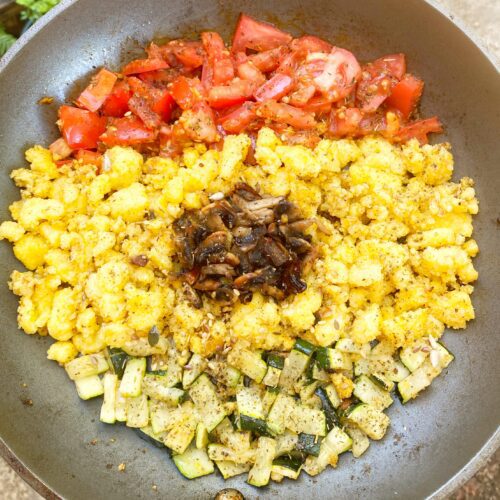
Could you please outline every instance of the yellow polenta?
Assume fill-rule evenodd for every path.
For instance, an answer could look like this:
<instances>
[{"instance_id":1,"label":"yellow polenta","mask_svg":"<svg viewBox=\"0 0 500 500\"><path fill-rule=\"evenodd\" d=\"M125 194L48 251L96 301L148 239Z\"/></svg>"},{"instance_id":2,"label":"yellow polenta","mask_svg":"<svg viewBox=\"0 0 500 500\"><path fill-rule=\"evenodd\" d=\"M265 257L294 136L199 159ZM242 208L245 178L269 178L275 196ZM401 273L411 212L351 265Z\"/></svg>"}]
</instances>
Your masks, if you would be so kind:
<instances>
[{"instance_id":1,"label":"yellow polenta","mask_svg":"<svg viewBox=\"0 0 500 500\"><path fill-rule=\"evenodd\" d=\"M173 336L178 348L208 355L239 338L256 348L288 350L298 335L324 347L346 336L360 345L378 338L398 348L425 336L440 337L445 327L462 328L475 316L470 298L477 275L471 260L479 250L472 236L472 215L479 211L471 178L452 183L453 159L447 144L421 146L414 140L401 147L372 136L361 140L322 140L315 149L286 145L268 128L259 131L255 154L256 166L243 163L251 143L248 135L228 136L221 152L198 145L187 148L179 161L157 157L146 159L133 149L116 147L106 152L102 172L76 161L57 168L49 151L37 145L25 154L31 166L12 171L12 177L21 190L21 199L10 206L13 220L0 225L0 237L12 241L15 255L29 270L12 272L10 287L20 298L18 317L20 327L28 334L51 335L56 341L49 350L49 358L65 364L79 353L94 353L108 346L128 348L146 337L154 325L166 336ZM250 303L223 309L205 296L203 309L194 309L184 297L174 275L177 269L172 224L186 209L200 209L214 192L228 193L239 180L259 188L263 194L286 196L299 206L304 216L317 220L308 230L320 254L304 278L308 289L279 303L256 293ZM142 268L131 263L132 256L147 255L149 264Z\"/></svg>"}]
</instances>

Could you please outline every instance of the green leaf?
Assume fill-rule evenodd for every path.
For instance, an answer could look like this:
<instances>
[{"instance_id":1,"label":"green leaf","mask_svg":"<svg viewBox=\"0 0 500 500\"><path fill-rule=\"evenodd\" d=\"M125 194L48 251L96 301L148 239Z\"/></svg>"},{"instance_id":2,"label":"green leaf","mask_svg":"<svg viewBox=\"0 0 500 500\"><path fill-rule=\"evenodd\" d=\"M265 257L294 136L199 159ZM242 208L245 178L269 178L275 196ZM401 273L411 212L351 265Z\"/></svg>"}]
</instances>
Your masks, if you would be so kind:
<instances>
[{"instance_id":1,"label":"green leaf","mask_svg":"<svg viewBox=\"0 0 500 500\"><path fill-rule=\"evenodd\" d=\"M4 55L7 51L13 44L16 40L16 38L12 35L6 32L3 26L0 25L0 57Z\"/></svg>"},{"instance_id":2,"label":"green leaf","mask_svg":"<svg viewBox=\"0 0 500 500\"><path fill-rule=\"evenodd\" d=\"M60 0L16 0L16 3L26 8L21 12L21 19L25 20L36 21L50 10L59 3Z\"/></svg>"}]
</instances>

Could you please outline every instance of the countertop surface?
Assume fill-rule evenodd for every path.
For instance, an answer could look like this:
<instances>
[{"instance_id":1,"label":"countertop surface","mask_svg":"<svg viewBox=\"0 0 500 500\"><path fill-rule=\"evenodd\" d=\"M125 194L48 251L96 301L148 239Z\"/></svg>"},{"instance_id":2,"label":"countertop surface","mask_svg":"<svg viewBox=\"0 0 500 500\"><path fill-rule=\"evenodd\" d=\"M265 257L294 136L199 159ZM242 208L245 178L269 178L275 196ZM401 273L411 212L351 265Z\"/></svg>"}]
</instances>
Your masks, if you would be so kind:
<instances>
[{"instance_id":1,"label":"countertop surface","mask_svg":"<svg viewBox=\"0 0 500 500\"><path fill-rule=\"evenodd\" d=\"M498 34L500 26L500 0L434 0L449 12L464 26L469 29L475 40L480 42L490 55L497 66L500 66L500 38ZM454 500L476 499L495 500L500 499L500 450L498 450L483 469L451 497ZM42 500L40 496L28 485L0 458L0 500Z\"/></svg>"}]
</instances>

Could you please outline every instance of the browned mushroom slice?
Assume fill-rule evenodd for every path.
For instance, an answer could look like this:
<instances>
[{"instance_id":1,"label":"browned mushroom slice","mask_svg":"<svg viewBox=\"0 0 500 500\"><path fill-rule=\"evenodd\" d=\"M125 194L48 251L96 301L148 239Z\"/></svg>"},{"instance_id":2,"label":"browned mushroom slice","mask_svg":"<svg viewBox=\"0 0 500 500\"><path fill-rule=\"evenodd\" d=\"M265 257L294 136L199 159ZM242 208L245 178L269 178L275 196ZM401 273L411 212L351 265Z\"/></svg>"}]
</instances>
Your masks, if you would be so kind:
<instances>
[{"instance_id":1,"label":"browned mushroom slice","mask_svg":"<svg viewBox=\"0 0 500 500\"><path fill-rule=\"evenodd\" d=\"M214 291L218 289L221 285L221 282L218 280L209 278L202 281L198 281L194 284L194 288L201 291Z\"/></svg>"},{"instance_id":2,"label":"browned mushroom slice","mask_svg":"<svg viewBox=\"0 0 500 500\"><path fill-rule=\"evenodd\" d=\"M312 248L311 244L309 242L302 238L295 237L291 237L287 239L287 243L290 248L295 252L298 254L304 254L310 252Z\"/></svg>"},{"instance_id":3,"label":"browned mushroom slice","mask_svg":"<svg viewBox=\"0 0 500 500\"><path fill-rule=\"evenodd\" d=\"M258 225L255 227L240 227L236 228L233 232L234 240L235 244L244 252L247 252L251 250L256 246L258 242L260 237L266 233L266 229L264 225Z\"/></svg>"},{"instance_id":4,"label":"browned mushroom slice","mask_svg":"<svg viewBox=\"0 0 500 500\"><path fill-rule=\"evenodd\" d=\"M299 208L294 204L286 199L282 198L280 202L276 205L275 209L276 217L279 221L283 216L286 216L286 222L293 222L302 218Z\"/></svg>"},{"instance_id":5,"label":"browned mushroom slice","mask_svg":"<svg viewBox=\"0 0 500 500\"><path fill-rule=\"evenodd\" d=\"M233 267L237 267L240 263L240 259L238 256L231 252L228 252L225 257L224 262L232 266Z\"/></svg>"},{"instance_id":6,"label":"browned mushroom slice","mask_svg":"<svg viewBox=\"0 0 500 500\"><path fill-rule=\"evenodd\" d=\"M184 295L189 302L190 302L192 306L198 309L202 308L203 304L202 300L200 296L196 290L191 287L188 283L184 283L183 286L183 291Z\"/></svg>"},{"instance_id":7,"label":"browned mushroom slice","mask_svg":"<svg viewBox=\"0 0 500 500\"><path fill-rule=\"evenodd\" d=\"M215 292L215 297L214 295L215 300L223 305L230 305L234 303L238 300L238 295L236 295L233 289L227 286L220 286Z\"/></svg>"},{"instance_id":8,"label":"browned mushroom slice","mask_svg":"<svg viewBox=\"0 0 500 500\"><path fill-rule=\"evenodd\" d=\"M261 288L261 292L265 295L271 296L277 300L282 300L285 298L285 294L282 290L277 287L273 285L265 284L263 284Z\"/></svg>"},{"instance_id":9,"label":"browned mushroom slice","mask_svg":"<svg viewBox=\"0 0 500 500\"><path fill-rule=\"evenodd\" d=\"M275 267L279 267L286 263L291 258L289 253L283 244L276 240L270 237L264 237L262 240L262 249L265 254L270 258L272 262Z\"/></svg>"},{"instance_id":10,"label":"browned mushroom slice","mask_svg":"<svg viewBox=\"0 0 500 500\"><path fill-rule=\"evenodd\" d=\"M250 201L246 203L245 209L253 212L258 211L264 209L270 209L276 207L279 203L283 201L284 197L269 197L265 198L262 198L258 200Z\"/></svg>"},{"instance_id":11,"label":"browned mushroom slice","mask_svg":"<svg viewBox=\"0 0 500 500\"><path fill-rule=\"evenodd\" d=\"M253 272L247 273L240 276L234 281L234 286L237 288L248 288L257 286L266 283L270 283L274 284L279 278L279 271L275 268L271 266L267 266L267 267L259 269Z\"/></svg>"},{"instance_id":12,"label":"browned mushroom slice","mask_svg":"<svg viewBox=\"0 0 500 500\"><path fill-rule=\"evenodd\" d=\"M251 201L259 199L263 197L254 189L246 183L237 183L234 188L233 193L241 197L247 201Z\"/></svg>"},{"instance_id":13,"label":"browned mushroom slice","mask_svg":"<svg viewBox=\"0 0 500 500\"><path fill-rule=\"evenodd\" d=\"M200 269L199 267L195 267L189 271L185 271L181 274L183 279L187 284L192 285L196 282L199 277L200 273Z\"/></svg>"},{"instance_id":14,"label":"browned mushroom slice","mask_svg":"<svg viewBox=\"0 0 500 500\"><path fill-rule=\"evenodd\" d=\"M205 276L214 275L225 276L230 278L236 274L234 268L228 264L221 263L223 264L212 264L201 267L201 278L199 279L204 279Z\"/></svg>"},{"instance_id":15,"label":"browned mushroom slice","mask_svg":"<svg viewBox=\"0 0 500 500\"><path fill-rule=\"evenodd\" d=\"M308 229L315 221L315 220L311 218L309 219L304 219L293 222L288 224L288 229L297 235L300 233L304 233L304 231Z\"/></svg>"},{"instance_id":16,"label":"browned mushroom slice","mask_svg":"<svg viewBox=\"0 0 500 500\"><path fill-rule=\"evenodd\" d=\"M223 231L218 231L211 234L207 237L199 244L194 253L194 261L200 265L210 262L212 263L217 262L223 262L231 243L231 236L229 232Z\"/></svg>"},{"instance_id":17,"label":"browned mushroom slice","mask_svg":"<svg viewBox=\"0 0 500 500\"><path fill-rule=\"evenodd\" d=\"M299 260L294 260L286 264L282 277L282 282L280 288L284 290L287 295L295 293L301 293L306 290L307 284L300 278L301 274L301 264Z\"/></svg>"}]
</instances>

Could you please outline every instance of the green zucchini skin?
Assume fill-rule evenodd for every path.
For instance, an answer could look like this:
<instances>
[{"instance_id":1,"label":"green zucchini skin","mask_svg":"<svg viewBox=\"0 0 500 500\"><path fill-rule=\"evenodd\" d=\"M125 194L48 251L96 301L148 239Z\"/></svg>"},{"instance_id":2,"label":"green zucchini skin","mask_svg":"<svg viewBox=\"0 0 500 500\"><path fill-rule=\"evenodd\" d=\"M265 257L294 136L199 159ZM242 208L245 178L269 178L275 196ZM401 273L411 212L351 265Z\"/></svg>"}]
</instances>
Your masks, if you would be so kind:
<instances>
[{"instance_id":1,"label":"green zucchini skin","mask_svg":"<svg viewBox=\"0 0 500 500\"><path fill-rule=\"evenodd\" d=\"M310 356L314 353L317 348L314 345L307 341L303 339L297 338L297 339L293 348L294 349L301 352L306 355Z\"/></svg>"},{"instance_id":2,"label":"green zucchini skin","mask_svg":"<svg viewBox=\"0 0 500 500\"><path fill-rule=\"evenodd\" d=\"M285 467L292 470L295 472L297 472L305 461L304 455L298 452L290 452L292 453L285 454L278 457L273 460L273 465L279 466L281 467Z\"/></svg>"},{"instance_id":3,"label":"green zucchini skin","mask_svg":"<svg viewBox=\"0 0 500 500\"><path fill-rule=\"evenodd\" d=\"M156 447L160 449L166 449L170 451L164 444L164 443L155 438L150 434L148 432L141 428L133 428L133 429L140 438Z\"/></svg>"},{"instance_id":4,"label":"green zucchini skin","mask_svg":"<svg viewBox=\"0 0 500 500\"><path fill-rule=\"evenodd\" d=\"M315 394L320 398L325 415L326 419L327 429L329 431L336 426L340 426L339 418L336 411L323 387L319 386L315 391Z\"/></svg>"},{"instance_id":5,"label":"green zucchini skin","mask_svg":"<svg viewBox=\"0 0 500 500\"><path fill-rule=\"evenodd\" d=\"M298 441L296 447L297 450L308 455L318 456L320 452L320 447L322 438L309 434L301 433L298 437Z\"/></svg>"},{"instance_id":6,"label":"green zucchini skin","mask_svg":"<svg viewBox=\"0 0 500 500\"><path fill-rule=\"evenodd\" d=\"M282 356L272 353L268 353L266 357L266 361L267 365L278 369L281 370L283 369L285 358Z\"/></svg>"},{"instance_id":7,"label":"green zucchini skin","mask_svg":"<svg viewBox=\"0 0 500 500\"><path fill-rule=\"evenodd\" d=\"M267 425L266 421L261 419L251 417L247 415L239 415L239 429L243 431L250 431L259 436L274 437L274 434L270 430Z\"/></svg>"}]
</instances>

